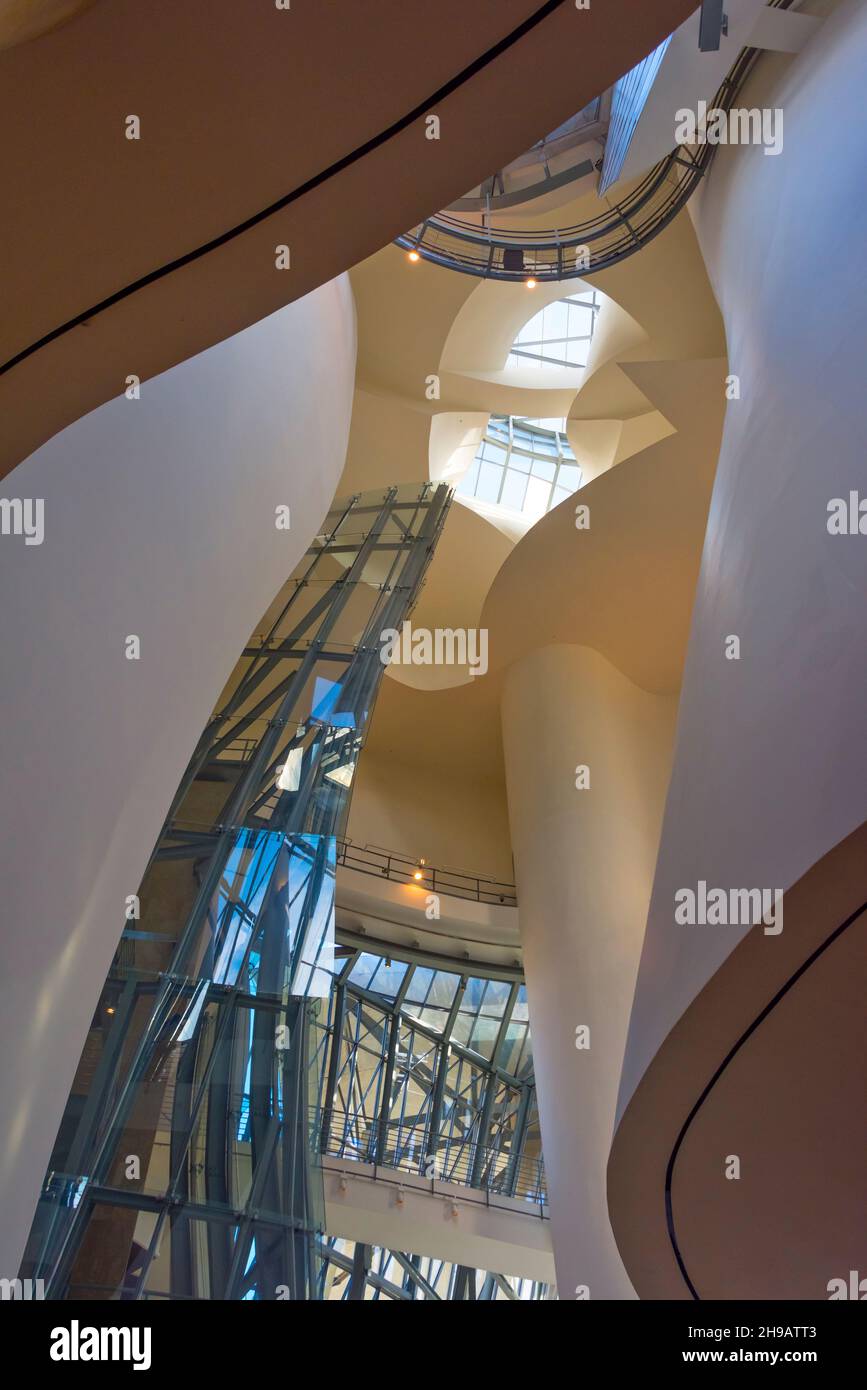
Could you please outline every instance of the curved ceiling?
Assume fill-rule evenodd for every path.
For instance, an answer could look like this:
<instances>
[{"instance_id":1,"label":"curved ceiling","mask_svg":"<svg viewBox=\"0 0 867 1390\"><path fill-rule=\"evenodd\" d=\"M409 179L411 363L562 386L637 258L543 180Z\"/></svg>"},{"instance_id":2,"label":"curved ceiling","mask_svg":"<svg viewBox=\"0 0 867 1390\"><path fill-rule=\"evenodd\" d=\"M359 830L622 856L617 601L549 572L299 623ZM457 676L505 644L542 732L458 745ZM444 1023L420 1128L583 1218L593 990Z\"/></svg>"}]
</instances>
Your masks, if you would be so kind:
<instances>
[{"instance_id":1,"label":"curved ceiling","mask_svg":"<svg viewBox=\"0 0 867 1390\"><path fill-rule=\"evenodd\" d=\"M613 0L580 12L567 0L501 0L495 9L441 0L433 23L428 8L401 0L377 0L375 12L350 0L284 8L211 0L205 22L198 7L154 0L144 23L137 0L101 0L61 27L0 54L0 117L5 137L0 171L7 205L1 239L6 310L0 332L0 402L6 425L0 462L4 472L63 426L122 390L129 373L145 380L306 293L474 185L561 123L645 54L693 9L693 0ZM424 139L431 105L442 123L438 140ZM128 115L141 118L141 139L124 138ZM275 247L290 247L290 269L275 268ZM527 74L543 71L546 80L527 84Z\"/></svg>"},{"instance_id":2,"label":"curved ceiling","mask_svg":"<svg viewBox=\"0 0 867 1390\"><path fill-rule=\"evenodd\" d=\"M567 417L568 437L581 463L596 530L579 537L574 527L574 499L529 530L523 517L456 496L412 618L413 628L489 628L489 670L482 679L452 667L388 668L361 767L351 834L380 843L385 830L376 808L367 818L365 788L371 782L371 806L383 784L398 807L394 824L414 825L427 776L434 776L441 809L451 804L462 837L461 861L480 867L494 862L485 828L497 798L505 823L505 791L499 709L503 668L530 646L546 640L595 645L634 680L660 692L678 689L724 409L724 333L690 220L683 214L640 253L592 282L606 295L581 390L523 389L492 380L518 325L561 290L479 282L423 261L412 265L398 249L389 246L351 271L358 313L358 365L353 422L341 493L398 482L460 476L460 464L472 457L490 412ZM598 393L582 413L581 403L590 389ZM606 372L611 377L603 396L597 389Z\"/></svg>"},{"instance_id":3,"label":"curved ceiling","mask_svg":"<svg viewBox=\"0 0 867 1390\"><path fill-rule=\"evenodd\" d=\"M725 406L725 359L679 362L648 362L623 368L675 429L673 433L589 482L532 527L496 575L482 614L482 624L489 629L490 668L498 671L535 648L561 643L588 645L601 653L636 684L659 694L679 689ZM576 506L589 508L589 527L576 528Z\"/></svg>"},{"instance_id":4,"label":"curved ceiling","mask_svg":"<svg viewBox=\"0 0 867 1390\"><path fill-rule=\"evenodd\" d=\"M733 951L673 1029L651 1063L622 1118L613 1143L608 1172L609 1211L620 1252L639 1297L652 1299L749 1300L828 1299L829 1282L863 1266L864 1199L863 1162L867 1132L861 1071L851 1061L863 1051L863 1003L867 969L867 823L818 862L783 898L784 930L774 937L753 929ZM733 1157L740 1161L740 1177L726 1178Z\"/></svg>"},{"instance_id":5,"label":"curved ceiling","mask_svg":"<svg viewBox=\"0 0 867 1390\"><path fill-rule=\"evenodd\" d=\"M490 410L537 416L568 414L568 436L585 473L579 500L591 506L594 525L579 537L574 525L574 499L532 527L506 524L508 514L456 497L413 618L414 627L488 627L490 671L499 671L533 646L566 641L594 646L635 682L654 692L672 692L679 685L724 409L724 335L689 218L683 215L636 257L595 278L605 297L582 385L558 392L503 385L472 374L475 366L500 364L517 327L559 289L545 285L540 295L519 285L479 282L423 262L411 266L395 247L386 248L351 272L358 311L359 354L355 410L342 492L444 474L454 449L470 455ZM471 679L464 668L390 667L389 677L420 689L440 691ZM426 701L423 724L440 723L435 702ZM439 393L429 400L426 384L435 376Z\"/></svg>"}]
</instances>

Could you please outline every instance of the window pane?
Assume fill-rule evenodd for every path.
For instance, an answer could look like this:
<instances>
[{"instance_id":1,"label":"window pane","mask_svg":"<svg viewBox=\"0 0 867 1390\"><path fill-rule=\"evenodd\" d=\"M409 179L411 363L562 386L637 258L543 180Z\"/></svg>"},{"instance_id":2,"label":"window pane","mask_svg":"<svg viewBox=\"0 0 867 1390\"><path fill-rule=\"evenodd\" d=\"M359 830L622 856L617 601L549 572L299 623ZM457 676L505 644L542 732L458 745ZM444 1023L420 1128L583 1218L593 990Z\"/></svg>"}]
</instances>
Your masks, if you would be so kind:
<instances>
[{"instance_id":1,"label":"window pane","mask_svg":"<svg viewBox=\"0 0 867 1390\"><path fill-rule=\"evenodd\" d=\"M507 472L500 501L502 506L521 511L523 507L527 483L527 474L517 472L510 468Z\"/></svg>"},{"instance_id":2,"label":"window pane","mask_svg":"<svg viewBox=\"0 0 867 1390\"><path fill-rule=\"evenodd\" d=\"M483 460L480 467L479 479L475 495L481 500L491 502L497 502L503 473L503 469Z\"/></svg>"},{"instance_id":3,"label":"window pane","mask_svg":"<svg viewBox=\"0 0 867 1390\"><path fill-rule=\"evenodd\" d=\"M434 971L429 967L417 966L405 997L406 1001L424 1002L433 980Z\"/></svg>"},{"instance_id":4,"label":"window pane","mask_svg":"<svg viewBox=\"0 0 867 1390\"><path fill-rule=\"evenodd\" d=\"M524 512L534 521L548 509L580 487L581 473L566 435L566 420L561 417L515 417L503 419L492 417L477 456L456 489L463 495L473 495L490 504ZM531 474L537 485L526 487L527 474ZM556 497L551 494L551 485L557 480ZM492 439L491 430L497 431Z\"/></svg>"},{"instance_id":5,"label":"window pane","mask_svg":"<svg viewBox=\"0 0 867 1390\"><path fill-rule=\"evenodd\" d=\"M381 957L366 952L361 954L353 967L349 977L352 982L362 987L368 987L371 979L380 964Z\"/></svg>"},{"instance_id":6,"label":"window pane","mask_svg":"<svg viewBox=\"0 0 867 1390\"><path fill-rule=\"evenodd\" d=\"M556 462L545 459L536 458L533 462L532 472L534 477L541 478L549 482L553 482L556 471Z\"/></svg>"},{"instance_id":7,"label":"window pane","mask_svg":"<svg viewBox=\"0 0 867 1390\"><path fill-rule=\"evenodd\" d=\"M487 461L501 464L505 464L507 457L507 449L486 439L483 444L482 457Z\"/></svg>"},{"instance_id":8,"label":"window pane","mask_svg":"<svg viewBox=\"0 0 867 1390\"><path fill-rule=\"evenodd\" d=\"M534 451L537 455L541 453L553 456L554 457L558 456L558 447L556 437L538 434L534 442Z\"/></svg>"},{"instance_id":9,"label":"window pane","mask_svg":"<svg viewBox=\"0 0 867 1390\"><path fill-rule=\"evenodd\" d=\"M506 365L513 368L541 367L560 364L578 367L586 365L589 344L595 325L596 293L584 290L573 297L567 296L546 306L529 320L516 335Z\"/></svg>"},{"instance_id":10,"label":"window pane","mask_svg":"<svg viewBox=\"0 0 867 1390\"><path fill-rule=\"evenodd\" d=\"M551 490L550 483L531 476L528 485L527 494L524 511L538 517L542 516L546 511Z\"/></svg>"},{"instance_id":11,"label":"window pane","mask_svg":"<svg viewBox=\"0 0 867 1390\"><path fill-rule=\"evenodd\" d=\"M475 495L478 480L479 468L479 460L476 458L459 484L456 491L466 495Z\"/></svg>"}]
</instances>

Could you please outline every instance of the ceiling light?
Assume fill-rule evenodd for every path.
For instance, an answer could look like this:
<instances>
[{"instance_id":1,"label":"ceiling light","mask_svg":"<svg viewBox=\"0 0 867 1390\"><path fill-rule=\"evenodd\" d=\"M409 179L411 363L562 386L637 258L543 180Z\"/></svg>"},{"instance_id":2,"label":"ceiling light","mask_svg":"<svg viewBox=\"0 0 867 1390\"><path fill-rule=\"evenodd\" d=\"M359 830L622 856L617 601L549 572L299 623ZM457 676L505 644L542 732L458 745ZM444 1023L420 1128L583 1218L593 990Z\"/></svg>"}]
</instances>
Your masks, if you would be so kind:
<instances>
[{"instance_id":1,"label":"ceiling light","mask_svg":"<svg viewBox=\"0 0 867 1390\"><path fill-rule=\"evenodd\" d=\"M412 250L408 252L407 259L412 263L417 263L420 259L420 253L416 250Z\"/></svg>"},{"instance_id":2,"label":"ceiling light","mask_svg":"<svg viewBox=\"0 0 867 1390\"><path fill-rule=\"evenodd\" d=\"M529 277L525 282L525 287L531 290L535 288L537 284L537 280L533 277Z\"/></svg>"}]
</instances>

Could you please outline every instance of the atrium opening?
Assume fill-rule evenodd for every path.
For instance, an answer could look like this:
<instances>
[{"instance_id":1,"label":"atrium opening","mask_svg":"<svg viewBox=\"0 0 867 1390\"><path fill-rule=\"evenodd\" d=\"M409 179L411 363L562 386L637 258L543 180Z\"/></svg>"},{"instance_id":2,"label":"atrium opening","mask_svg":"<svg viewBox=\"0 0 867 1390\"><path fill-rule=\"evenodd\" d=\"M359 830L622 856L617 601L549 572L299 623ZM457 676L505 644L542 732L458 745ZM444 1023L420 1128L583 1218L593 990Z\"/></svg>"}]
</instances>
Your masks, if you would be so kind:
<instances>
[{"instance_id":1,"label":"atrium opening","mask_svg":"<svg viewBox=\"0 0 867 1390\"><path fill-rule=\"evenodd\" d=\"M314 4L179 4L125 0L0 0L4 299L0 360L0 624L4 677L0 1300L34 1302L34 1357L62 1323L57 1361L137 1327L153 1335L152 1367L262 1375L284 1367L286 1339L250 1343L237 1303L578 1302L590 1348L635 1364L686 1358L700 1302L712 1302L725 1359L836 1357L850 1325L823 1304L863 1301L864 998L867 840L864 302L863 235L867 7L855 0L521 0Z\"/></svg>"}]
</instances>

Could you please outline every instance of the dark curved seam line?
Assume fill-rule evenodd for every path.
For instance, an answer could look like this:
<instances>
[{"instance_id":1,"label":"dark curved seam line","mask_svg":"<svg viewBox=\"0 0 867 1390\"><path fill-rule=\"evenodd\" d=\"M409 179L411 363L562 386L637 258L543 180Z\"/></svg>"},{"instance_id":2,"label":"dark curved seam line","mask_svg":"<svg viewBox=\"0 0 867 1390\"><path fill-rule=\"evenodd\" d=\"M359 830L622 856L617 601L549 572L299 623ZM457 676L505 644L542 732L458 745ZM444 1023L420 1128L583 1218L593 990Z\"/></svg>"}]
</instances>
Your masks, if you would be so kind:
<instances>
[{"instance_id":1,"label":"dark curved seam line","mask_svg":"<svg viewBox=\"0 0 867 1390\"><path fill-rule=\"evenodd\" d=\"M731 1048L714 1073L690 1111L678 1135L667 1164L665 1183L665 1205L668 1234L679 1269L693 1300L702 1301L688 1273L677 1241L673 1216L671 1190L674 1167L680 1149L691 1124L713 1088L734 1057L744 1044L794 985L816 961L867 909L866 901L829 935L811 954L784 984Z\"/></svg>"},{"instance_id":2,"label":"dark curved seam line","mask_svg":"<svg viewBox=\"0 0 867 1390\"><path fill-rule=\"evenodd\" d=\"M315 189L400 133L504 53L563 4L566 0L547 0L540 8L520 25L401 118L280 199L218 236L137 279L48 333L14 356L0 367L0 377L46 345L110 307L149 285L229 242Z\"/></svg>"}]
</instances>

